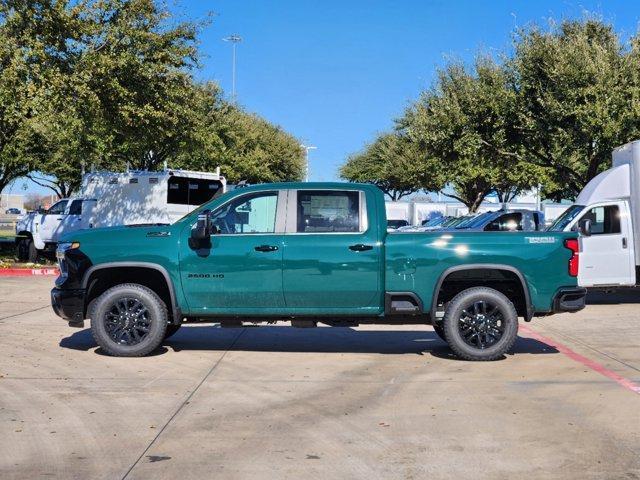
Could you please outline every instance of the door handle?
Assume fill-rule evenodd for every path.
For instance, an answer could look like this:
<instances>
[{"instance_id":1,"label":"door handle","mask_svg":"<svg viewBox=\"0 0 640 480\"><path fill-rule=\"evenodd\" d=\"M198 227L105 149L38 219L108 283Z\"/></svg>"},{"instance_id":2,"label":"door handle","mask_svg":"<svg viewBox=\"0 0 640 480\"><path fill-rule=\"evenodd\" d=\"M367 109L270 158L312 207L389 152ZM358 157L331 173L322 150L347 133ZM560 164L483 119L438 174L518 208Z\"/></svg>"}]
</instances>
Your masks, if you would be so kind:
<instances>
[{"instance_id":1,"label":"door handle","mask_svg":"<svg viewBox=\"0 0 640 480\"><path fill-rule=\"evenodd\" d=\"M627 239L628 238L624 237L622 239L622 245L623 249L626 249L627 247Z\"/></svg>"},{"instance_id":2,"label":"door handle","mask_svg":"<svg viewBox=\"0 0 640 480\"><path fill-rule=\"evenodd\" d=\"M278 246L272 245L262 245L254 247L255 250L261 252L269 252L276 251L278 250Z\"/></svg>"},{"instance_id":3,"label":"door handle","mask_svg":"<svg viewBox=\"0 0 640 480\"><path fill-rule=\"evenodd\" d=\"M363 251L372 250L374 246L362 244L356 244L354 245L349 246L349 249L353 251Z\"/></svg>"}]
</instances>

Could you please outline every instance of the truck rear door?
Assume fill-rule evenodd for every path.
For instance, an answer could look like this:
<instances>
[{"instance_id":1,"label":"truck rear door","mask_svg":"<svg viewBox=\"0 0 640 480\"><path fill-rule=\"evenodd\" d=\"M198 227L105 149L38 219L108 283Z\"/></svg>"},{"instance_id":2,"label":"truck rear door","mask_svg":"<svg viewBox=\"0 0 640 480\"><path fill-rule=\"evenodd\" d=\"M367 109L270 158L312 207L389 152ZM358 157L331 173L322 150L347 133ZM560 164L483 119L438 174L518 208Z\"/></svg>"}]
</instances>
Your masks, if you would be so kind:
<instances>
[{"instance_id":1,"label":"truck rear door","mask_svg":"<svg viewBox=\"0 0 640 480\"><path fill-rule=\"evenodd\" d=\"M629 209L627 201L616 201L593 205L587 208L574 224L586 219L591 220L591 235L580 237L581 246L578 282L580 286L591 287L601 285L635 285L635 268L634 245L631 230Z\"/></svg>"},{"instance_id":2,"label":"truck rear door","mask_svg":"<svg viewBox=\"0 0 640 480\"><path fill-rule=\"evenodd\" d=\"M375 314L382 310L381 268L383 243L378 237L376 212L373 198L368 201L366 193L357 189L347 190L328 190L301 189L289 191L283 261L283 287L286 307L301 312L316 313Z\"/></svg>"}]
</instances>

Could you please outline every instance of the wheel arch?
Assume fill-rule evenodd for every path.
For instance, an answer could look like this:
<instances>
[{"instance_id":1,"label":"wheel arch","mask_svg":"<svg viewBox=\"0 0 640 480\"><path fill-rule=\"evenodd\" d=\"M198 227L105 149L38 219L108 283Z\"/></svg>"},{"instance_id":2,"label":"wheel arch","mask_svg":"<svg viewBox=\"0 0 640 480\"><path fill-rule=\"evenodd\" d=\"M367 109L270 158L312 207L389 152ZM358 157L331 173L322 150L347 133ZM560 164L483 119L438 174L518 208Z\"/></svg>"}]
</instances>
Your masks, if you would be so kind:
<instances>
[{"instance_id":1,"label":"wheel arch","mask_svg":"<svg viewBox=\"0 0 640 480\"><path fill-rule=\"evenodd\" d=\"M182 318L182 313L177 303L174 285L167 269L158 264L147 262L108 262L91 266L86 272L83 277L82 286L86 293L85 299L85 312L87 311L91 301L96 298L100 294L95 294L96 291L102 293L105 289L120 283L137 283L145 286L151 289L161 297L165 302L170 315L174 323L180 323ZM147 276L134 275L125 282L116 281L115 283L108 281L98 289L94 290L97 282L101 279L107 278L106 274L113 274L117 280L119 275L126 274L128 269L131 273L133 269L137 275L146 272L153 272L155 276L145 277ZM159 285L159 278L163 279ZM166 292L162 289L166 287Z\"/></svg>"},{"instance_id":2,"label":"wheel arch","mask_svg":"<svg viewBox=\"0 0 640 480\"><path fill-rule=\"evenodd\" d=\"M520 312L526 321L530 321L534 314L531 299L530 291L526 279L520 270L513 266L504 264L495 264L491 263L485 264L480 263L476 264L470 264L454 266L448 268L441 273L436 284L432 297L430 312L431 319L436 319L436 313L441 291L447 280L454 274L472 271L495 271L506 272L510 275L515 276L522 293L524 305L522 311ZM481 283L475 286L483 286ZM492 285L483 285L490 287Z\"/></svg>"}]
</instances>

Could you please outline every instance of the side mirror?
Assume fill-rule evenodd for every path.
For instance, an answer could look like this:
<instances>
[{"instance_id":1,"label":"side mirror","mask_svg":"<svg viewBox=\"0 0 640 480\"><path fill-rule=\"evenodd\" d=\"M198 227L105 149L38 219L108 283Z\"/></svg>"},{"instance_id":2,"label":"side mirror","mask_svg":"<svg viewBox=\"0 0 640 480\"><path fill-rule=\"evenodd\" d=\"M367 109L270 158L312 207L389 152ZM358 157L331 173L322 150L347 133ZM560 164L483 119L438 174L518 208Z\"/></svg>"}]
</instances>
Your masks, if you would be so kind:
<instances>
[{"instance_id":1,"label":"side mirror","mask_svg":"<svg viewBox=\"0 0 640 480\"><path fill-rule=\"evenodd\" d=\"M591 231L592 224L590 219L581 219L579 222L578 226L578 230L583 236L587 237L591 236L592 232Z\"/></svg>"},{"instance_id":2,"label":"side mirror","mask_svg":"<svg viewBox=\"0 0 640 480\"><path fill-rule=\"evenodd\" d=\"M38 206L37 211L38 214L45 214L47 213L47 209L46 209L42 206Z\"/></svg>"},{"instance_id":3,"label":"side mirror","mask_svg":"<svg viewBox=\"0 0 640 480\"><path fill-rule=\"evenodd\" d=\"M202 241L208 239L211 233L211 229L210 210L205 210L199 214L196 226L191 231L191 238L196 241Z\"/></svg>"}]
</instances>

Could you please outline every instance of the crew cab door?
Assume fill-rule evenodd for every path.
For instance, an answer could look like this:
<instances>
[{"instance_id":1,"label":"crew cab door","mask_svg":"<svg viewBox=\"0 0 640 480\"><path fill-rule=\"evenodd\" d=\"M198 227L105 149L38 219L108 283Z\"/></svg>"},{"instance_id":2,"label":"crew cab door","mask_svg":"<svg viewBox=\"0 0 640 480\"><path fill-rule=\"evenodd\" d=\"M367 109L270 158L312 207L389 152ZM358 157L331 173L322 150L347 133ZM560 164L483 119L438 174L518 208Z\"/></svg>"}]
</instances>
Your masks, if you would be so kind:
<instances>
[{"instance_id":1,"label":"crew cab door","mask_svg":"<svg viewBox=\"0 0 640 480\"><path fill-rule=\"evenodd\" d=\"M573 223L577 226L582 219L591 219L591 236L580 236L581 248L578 281L579 285L587 287L602 285L635 285L635 268L634 243L631 237L631 228L628 204L625 200L598 204L587 207L582 215Z\"/></svg>"},{"instance_id":2,"label":"crew cab door","mask_svg":"<svg viewBox=\"0 0 640 480\"><path fill-rule=\"evenodd\" d=\"M377 233L377 220L373 198L368 203L365 192L357 190L300 190L289 191L283 263L283 285L286 307L296 313L319 314L328 313L361 314L376 314L382 311L381 261L383 244Z\"/></svg>"},{"instance_id":3,"label":"crew cab door","mask_svg":"<svg viewBox=\"0 0 640 480\"><path fill-rule=\"evenodd\" d=\"M181 234L180 251L180 271L183 291L192 314L265 314L281 312L284 306L282 287L282 266L284 217L286 205L286 192L274 191L249 192L235 197L216 208L210 214L212 223L220 232L211 235L209 248L195 248L190 245L189 238L194 224L184 229Z\"/></svg>"},{"instance_id":4,"label":"crew cab door","mask_svg":"<svg viewBox=\"0 0 640 480\"><path fill-rule=\"evenodd\" d=\"M46 213L41 216L40 225L38 226L40 239L44 242L52 242L54 238L55 234L65 217L68 200L64 199L54 204Z\"/></svg>"}]
</instances>

